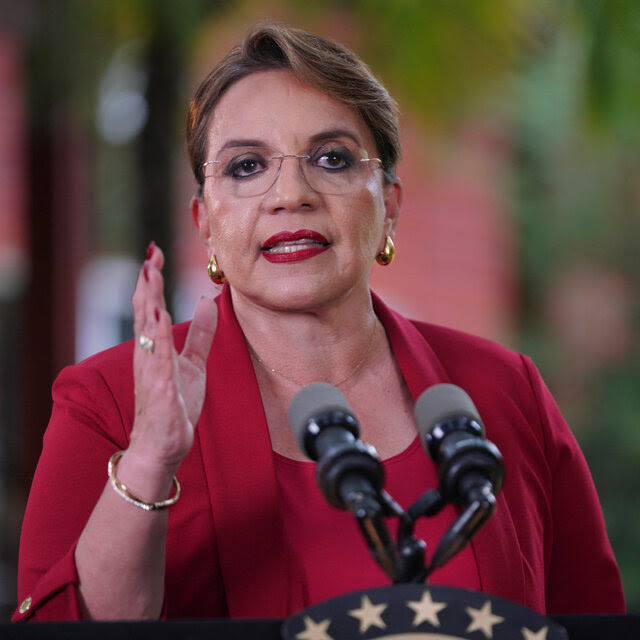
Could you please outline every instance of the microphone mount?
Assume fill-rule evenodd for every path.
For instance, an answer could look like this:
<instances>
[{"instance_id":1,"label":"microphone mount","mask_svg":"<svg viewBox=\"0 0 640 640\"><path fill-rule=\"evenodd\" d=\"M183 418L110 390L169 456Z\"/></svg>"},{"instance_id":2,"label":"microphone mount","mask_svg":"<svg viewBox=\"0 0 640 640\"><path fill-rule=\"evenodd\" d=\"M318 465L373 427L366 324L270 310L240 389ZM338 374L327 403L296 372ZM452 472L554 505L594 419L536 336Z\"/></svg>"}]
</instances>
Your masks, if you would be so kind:
<instances>
[{"instance_id":1,"label":"microphone mount","mask_svg":"<svg viewBox=\"0 0 640 640\"><path fill-rule=\"evenodd\" d=\"M416 404L416 418L424 447L438 467L439 488L428 490L405 511L384 489L384 470L374 447L359 440L359 425L345 398L336 388L324 383L317 383L302 389L292 401L289 411L289 419L301 450L316 463L316 481L327 501L334 507L349 510L356 519L360 530L375 560L394 583L424 583L433 570L443 565L464 547L495 510L497 493L501 490L504 474L502 457L496 446L485 439L484 429L471 400L463 390L453 385L437 385L423 393ZM448 504L458 506L458 515L442 537L427 568L425 561L427 544L414 535L415 522L421 517L434 517ZM391 534L384 518L398 519L396 541Z\"/></svg>"}]
</instances>

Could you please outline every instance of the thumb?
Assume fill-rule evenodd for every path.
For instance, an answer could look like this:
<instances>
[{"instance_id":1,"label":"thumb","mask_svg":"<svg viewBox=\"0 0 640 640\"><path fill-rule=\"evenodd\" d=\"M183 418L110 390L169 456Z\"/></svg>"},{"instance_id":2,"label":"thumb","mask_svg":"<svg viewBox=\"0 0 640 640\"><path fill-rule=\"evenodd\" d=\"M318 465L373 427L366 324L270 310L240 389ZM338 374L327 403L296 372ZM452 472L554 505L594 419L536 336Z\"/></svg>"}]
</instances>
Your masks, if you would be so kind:
<instances>
[{"instance_id":1,"label":"thumb","mask_svg":"<svg viewBox=\"0 0 640 640\"><path fill-rule=\"evenodd\" d=\"M199 301L196 306L191 324L188 331L184 347L182 351L182 356L186 358L203 371L206 367L206 362L217 326L218 316L218 308L213 299L202 297Z\"/></svg>"}]
</instances>

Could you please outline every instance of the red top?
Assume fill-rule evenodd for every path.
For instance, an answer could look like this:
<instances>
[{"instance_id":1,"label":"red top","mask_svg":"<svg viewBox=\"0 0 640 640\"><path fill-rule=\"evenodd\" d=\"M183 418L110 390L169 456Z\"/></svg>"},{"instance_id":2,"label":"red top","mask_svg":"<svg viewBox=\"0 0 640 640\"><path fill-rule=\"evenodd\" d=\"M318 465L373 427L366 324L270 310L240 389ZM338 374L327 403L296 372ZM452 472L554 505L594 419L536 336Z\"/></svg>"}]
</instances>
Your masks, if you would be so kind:
<instances>
[{"instance_id":1,"label":"red top","mask_svg":"<svg viewBox=\"0 0 640 640\"><path fill-rule=\"evenodd\" d=\"M432 582L476 588L546 613L623 612L624 606L620 577L606 534L597 496L583 456L534 366L528 359L485 340L429 324L410 322L392 311L374 296L374 306L414 400L430 385L449 381L467 390L482 417L489 439L499 447L505 460L506 476L495 513L460 557L433 574ZM296 521L305 505L318 500L318 489L306 478L304 492L293 497L290 489L308 470L274 462L266 420L252 363L226 287L218 299L219 321L207 366L207 392L193 447L177 473L182 486L181 498L170 510L167 540L164 616L178 618L229 617L282 618L328 594L364 585L375 568L361 539L348 541L348 560L358 555L362 561L327 564L323 559L345 549L325 536L316 536L315 526L298 527ZM55 620L80 618L74 552L76 542L107 480L107 461L115 451L127 448L134 417L132 341L99 354L61 372L53 388L54 406L27 506L21 536L18 588L19 602L31 597L31 605L13 619ZM406 507L402 492L415 486L418 493L435 486L432 463L417 449L410 449L390 461L390 492ZM175 345L181 350L188 325L175 327ZM348 514L337 512L326 516L344 522L345 541L350 524ZM436 535L436 518L426 522L425 537ZM319 546L316 563L307 550ZM380 585L379 574L370 579Z\"/></svg>"},{"instance_id":2,"label":"red top","mask_svg":"<svg viewBox=\"0 0 640 640\"><path fill-rule=\"evenodd\" d=\"M352 513L329 506L317 486L315 476L315 463L298 461L274 453L276 475L281 496L286 534L296 558L300 564L310 601L317 602L348 592L378 586L388 585L390 580L371 555ZM426 455L417 437L405 451L384 461L385 489L405 510L427 489L438 485L434 465L426 463ZM472 547L467 546L446 565L446 571L436 570L430 578L430 582L453 586L464 584L468 588L479 590L481 586ZM427 543L427 557L432 554L446 529L455 519L456 513L450 505L435 517L419 519L414 534ZM389 521L389 532L395 533L395 521Z\"/></svg>"}]
</instances>

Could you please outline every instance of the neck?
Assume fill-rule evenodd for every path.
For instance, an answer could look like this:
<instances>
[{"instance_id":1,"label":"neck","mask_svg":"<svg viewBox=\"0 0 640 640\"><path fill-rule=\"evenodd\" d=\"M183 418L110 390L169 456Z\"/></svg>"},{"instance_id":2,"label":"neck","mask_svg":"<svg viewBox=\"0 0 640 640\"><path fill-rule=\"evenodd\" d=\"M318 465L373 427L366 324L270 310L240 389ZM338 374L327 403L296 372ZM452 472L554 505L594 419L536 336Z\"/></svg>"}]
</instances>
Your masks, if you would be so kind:
<instances>
[{"instance_id":1,"label":"neck","mask_svg":"<svg viewBox=\"0 0 640 640\"><path fill-rule=\"evenodd\" d=\"M323 381L338 386L356 377L383 334L377 327L379 323L373 311L370 295L368 291L365 299L344 301L336 305L323 305L320 309L306 310L277 310L253 304L232 294L235 312L246 339L257 370L261 369L276 381L293 388L301 387L312 382Z\"/></svg>"}]
</instances>

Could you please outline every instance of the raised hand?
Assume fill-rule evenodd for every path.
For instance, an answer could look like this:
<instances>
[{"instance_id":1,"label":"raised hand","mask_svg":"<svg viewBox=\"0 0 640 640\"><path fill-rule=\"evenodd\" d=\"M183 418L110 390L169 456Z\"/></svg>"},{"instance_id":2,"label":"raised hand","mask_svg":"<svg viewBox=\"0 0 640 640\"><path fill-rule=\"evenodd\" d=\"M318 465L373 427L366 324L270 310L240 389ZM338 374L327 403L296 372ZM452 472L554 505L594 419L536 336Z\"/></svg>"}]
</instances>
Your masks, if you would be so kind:
<instances>
[{"instance_id":1,"label":"raised hand","mask_svg":"<svg viewBox=\"0 0 640 640\"><path fill-rule=\"evenodd\" d=\"M159 465L173 474L192 446L195 426L199 418L204 399L206 376L206 362L217 324L217 306L212 300L203 298L198 302L182 353L177 353L173 341L171 317L167 311L164 296L164 283L161 271L165 260L161 249L152 243L139 275L133 298L135 346L134 351L134 367L136 410L128 456L134 455L146 464Z\"/></svg>"}]
</instances>

